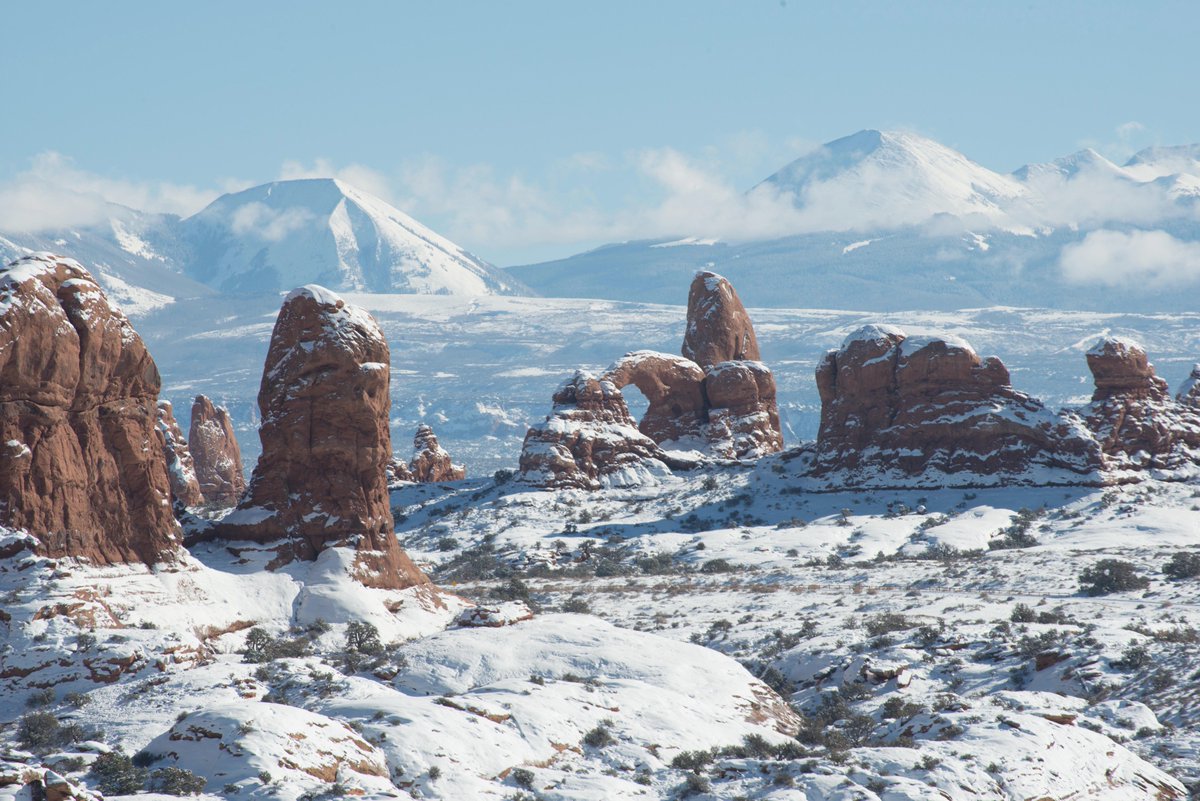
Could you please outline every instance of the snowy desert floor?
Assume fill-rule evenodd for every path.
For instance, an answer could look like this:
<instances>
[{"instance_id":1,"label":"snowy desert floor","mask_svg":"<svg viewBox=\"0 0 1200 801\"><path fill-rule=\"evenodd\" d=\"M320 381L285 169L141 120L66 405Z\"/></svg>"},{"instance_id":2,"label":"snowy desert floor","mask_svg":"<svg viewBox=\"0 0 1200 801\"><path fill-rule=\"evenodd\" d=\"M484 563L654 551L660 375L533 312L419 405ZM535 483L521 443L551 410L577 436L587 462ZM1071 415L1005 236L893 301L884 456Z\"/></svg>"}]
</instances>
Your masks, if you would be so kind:
<instances>
[{"instance_id":1,"label":"snowy desert floor","mask_svg":"<svg viewBox=\"0 0 1200 801\"><path fill-rule=\"evenodd\" d=\"M266 572L269 550L208 544L155 571L58 564L21 552L0 561L4 640L0 767L44 763L79 784L98 754L119 747L161 783L175 767L205 778L208 798L387 797L533 799L679 798L866 799L1183 799L1200 778L1200 577L1172 578L1163 567L1200 556L1200 486L1151 482L1119 488L1032 488L805 493L797 488L780 456L751 467L712 467L636 490L546 492L490 477L443 485L398 485L392 496L400 541L446 592L366 590L348 579L348 554L331 550L318 561ZM1091 596L1081 589L1080 574L1104 559L1117 559L1147 586ZM35 714L51 731L32 745L21 721ZM352 625L373 625L379 641L350 645Z\"/></svg>"}]
</instances>

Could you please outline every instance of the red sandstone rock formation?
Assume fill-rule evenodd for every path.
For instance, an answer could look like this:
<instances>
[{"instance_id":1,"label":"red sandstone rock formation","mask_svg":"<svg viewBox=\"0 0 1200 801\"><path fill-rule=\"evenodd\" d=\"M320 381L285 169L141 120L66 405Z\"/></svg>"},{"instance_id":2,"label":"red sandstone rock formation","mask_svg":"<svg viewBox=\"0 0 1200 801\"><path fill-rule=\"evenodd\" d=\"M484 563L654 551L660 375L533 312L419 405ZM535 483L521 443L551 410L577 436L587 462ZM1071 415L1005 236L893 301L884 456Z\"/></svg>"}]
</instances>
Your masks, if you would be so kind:
<instances>
[{"instance_id":1,"label":"red sandstone rock formation","mask_svg":"<svg viewBox=\"0 0 1200 801\"><path fill-rule=\"evenodd\" d=\"M193 458L173 413L172 403L161 399L158 403L158 430L162 439L162 445L167 467L171 493L173 502L188 507L199 506L204 501L196 475Z\"/></svg>"},{"instance_id":2,"label":"red sandstone rock formation","mask_svg":"<svg viewBox=\"0 0 1200 801\"><path fill-rule=\"evenodd\" d=\"M192 406L189 442L201 494L207 503L220 507L231 507L238 503L245 489L245 479L240 450L228 412L225 408L216 406L205 395L197 395Z\"/></svg>"},{"instance_id":3,"label":"red sandstone rock formation","mask_svg":"<svg viewBox=\"0 0 1200 801\"><path fill-rule=\"evenodd\" d=\"M1181 403L1188 406L1200 409L1200 364L1195 364L1188 377L1183 384L1177 396L1177 400Z\"/></svg>"},{"instance_id":4,"label":"red sandstone rock formation","mask_svg":"<svg viewBox=\"0 0 1200 801\"><path fill-rule=\"evenodd\" d=\"M706 434L712 451L719 456L732 459L754 459L783 450L783 441L776 400L776 385L770 370L760 361L741 360L718 363L708 370L703 386L708 404Z\"/></svg>"},{"instance_id":5,"label":"red sandstone rock formation","mask_svg":"<svg viewBox=\"0 0 1200 801\"><path fill-rule=\"evenodd\" d=\"M414 481L422 483L432 483L461 480L465 477L465 467L453 464L449 453L440 445L432 428L426 424L420 424L417 429L414 439L414 456L409 466Z\"/></svg>"},{"instance_id":6,"label":"red sandstone rock formation","mask_svg":"<svg viewBox=\"0 0 1200 801\"><path fill-rule=\"evenodd\" d=\"M751 321L736 292L728 280L713 272L701 271L696 273L689 291L687 315L687 326L681 354L706 369L721 362L746 360L759 361L760 355L757 341Z\"/></svg>"},{"instance_id":7,"label":"red sandstone rock formation","mask_svg":"<svg viewBox=\"0 0 1200 801\"><path fill-rule=\"evenodd\" d=\"M681 354L697 363L705 373L703 388L707 422L705 433L711 452L722 458L754 459L782 450L783 443L773 375L760 360L759 348L752 323L736 292L727 279L714 273L701 271L696 274L689 291L687 326Z\"/></svg>"},{"instance_id":8,"label":"red sandstone rock formation","mask_svg":"<svg viewBox=\"0 0 1200 801\"><path fill-rule=\"evenodd\" d=\"M1134 341L1118 338L1106 338L1087 352L1087 362L1096 382L1091 404L1085 410L1088 425L1103 448L1108 468L1116 470L1154 470L1171 471L1200 465L1200 409L1192 403L1195 386L1186 387L1179 400L1171 398L1166 381L1157 377L1144 349Z\"/></svg>"},{"instance_id":9,"label":"red sandstone rock formation","mask_svg":"<svg viewBox=\"0 0 1200 801\"><path fill-rule=\"evenodd\" d=\"M538 487L596 489L607 486L627 486L653 482L657 478L668 474L671 467L688 466L668 456L659 446L636 427L621 393L611 381L601 380L583 371L577 371L574 376L559 387L553 398L553 412L545 421L530 428L525 437L520 462L521 478Z\"/></svg>"},{"instance_id":10,"label":"red sandstone rock formation","mask_svg":"<svg viewBox=\"0 0 1200 801\"><path fill-rule=\"evenodd\" d=\"M1073 414L1053 415L1038 401L1010 387L1008 371L996 357L981 360L966 342L954 339L908 338L901 330L884 326L867 326L849 335L839 350L829 352L817 370L816 379L822 403L821 425L811 474L843 486L968 485L1097 481L1102 463L1098 445Z\"/></svg>"},{"instance_id":11,"label":"red sandstone rock formation","mask_svg":"<svg viewBox=\"0 0 1200 801\"><path fill-rule=\"evenodd\" d=\"M658 444L686 444L687 440L703 441L705 436L703 429L709 420L703 387L704 371L694 362L688 359L651 351L638 351L627 354L611 366L601 380L611 381L618 390L631 384L637 387L648 400L648 407L637 427Z\"/></svg>"},{"instance_id":12,"label":"red sandstone rock formation","mask_svg":"<svg viewBox=\"0 0 1200 801\"><path fill-rule=\"evenodd\" d=\"M157 427L160 378L154 362L124 314L113 308L92 276L76 262L43 253L16 261L0 272L0 524L28 530L40 539L40 553L54 557L82 557L101 564L138 561L153 564L176 550L178 526L171 513L169 478Z\"/></svg>"},{"instance_id":13,"label":"red sandstone rock formation","mask_svg":"<svg viewBox=\"0 0 1200 801\"><path fill-rule=\"evenodd\" d=\"M389 350L382 332L372 316L322 287L311 285L290 292L280 311L271 338L258 400L262 421L260 433L263 448L244 499L214 532L218 537L266 542L284 541L282 555L312 560L329 547L353 545L357 550L357 578L369 586L397 589L429 582L399 547L394 532L385 472L392 453L389 429Z\"/></svg>"}]
</instances>

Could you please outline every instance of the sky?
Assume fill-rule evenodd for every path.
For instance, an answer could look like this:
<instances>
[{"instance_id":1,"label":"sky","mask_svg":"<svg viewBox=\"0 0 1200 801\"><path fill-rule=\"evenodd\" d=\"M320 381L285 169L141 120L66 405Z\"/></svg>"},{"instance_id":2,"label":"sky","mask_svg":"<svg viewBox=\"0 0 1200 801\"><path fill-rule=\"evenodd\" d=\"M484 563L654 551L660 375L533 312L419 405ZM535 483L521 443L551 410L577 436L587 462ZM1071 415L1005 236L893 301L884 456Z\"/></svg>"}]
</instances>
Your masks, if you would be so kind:
<instances>
[{"instance_id":1,"label":"sky","mask_svg":"<svg viewBox=\"0 0 1200 801\"><path fill-rule=\"evenodd\" d=\"M909 130L935 139L1002 173L1090 146L1119 162L1144 145L1200 142L1200 87L1193 35L1200 29L1200 4L1188 2L806 2L801 0L541 2L208 2L10 3L0 12L8 46L0 79L5 125L0 141L0 215L62 210L70 203L40 187L66 186L147 210L192 214L220 193L284 177L335 175L381 196L485 259L504 266L564 256L635 232L634 221L692 191L736 195L816 145L866 128Z\"/></svg>"}]
</instances>

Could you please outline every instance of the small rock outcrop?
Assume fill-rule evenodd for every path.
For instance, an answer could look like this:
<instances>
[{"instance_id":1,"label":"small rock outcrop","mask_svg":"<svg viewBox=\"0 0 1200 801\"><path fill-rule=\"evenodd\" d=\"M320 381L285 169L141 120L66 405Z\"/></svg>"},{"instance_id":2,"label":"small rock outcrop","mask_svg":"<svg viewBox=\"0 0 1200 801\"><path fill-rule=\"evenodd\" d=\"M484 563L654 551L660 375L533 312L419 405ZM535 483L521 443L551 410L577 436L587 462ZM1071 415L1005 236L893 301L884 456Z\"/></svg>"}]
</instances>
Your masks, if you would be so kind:
<instances>
[{"instance_id":1,"label":"small rock outcrop","mask_svg":"<svg viewBox=\"0 0 1200 801\"><path fill-rule=\"evenodd\" d=\"M1085 413L1087 423L1102 447L1109 469L1171 471L1200 465L1200 407L1194 406L1195 385L1185 386L1178 399L1172 398L1166 381L1157 376L1145 350L1137 342L1109 336L1088 351L1086 358L1095 382L1095 391Z\"/></svg>"},{"instance_id":2,"label":"small rock outcrop","mask_svg":"<svg viewBox=\"0 0 1200 801\"><path fill-rule=\"evenodd\" d=\"M158 427L160 376L153 360L125 315L111 306L95 279L77 262L45 253L18 260L0 271L0 524L29 531L40 540L39 552L50 557L80 557L102 564L129 562L158 563L177 549L178 525L172 514L168 471Z\"/></svg>"},{"instance_id":3,"label":"small rock outcrop","mask_svg":"<svg viewBox=\"0 0 1200 801\"><path fill-rule=\"evenodd\" d=\"M188 507L200 506L204 501L197 478L193 459L186 441L174 416L172 403L161 399L158 403L158 430L162 438L163 451L166 461L173 503Z\"/></svg>"},{"instance_id":4,"label":"small rock outcrop","mask_svg":"<svg viewBox=\"0 0 1200 801\"><path fill-rule=\"evenodd\" d=\"M1195 364L1188 377L1183 383L1177 396L1178 402L1187 406L1200 409L1200 364Z\"/></svg>"},{"instance_id":5,"label":"small rock outcrop","mask_svg":"<svg viewBox=\"0 0 1200 801\"><path fill-rule=\"evenodd\" d=\"M440 444L431 426L422 423L417 429L414 439L414 455L409 467L414 481L422 483L434 483L460 480L465 478L465 466L453 464L449 453Z\"/></svg>"},{"instance_id":6,"label":"small rock outcrop","mask_svg":"<svg viewBox=\"0 0 1200 801\"><path fill-rule=\"evenodd\" d=\"M817 369L816 380L822 404L820 427L811 474L841 486L969 486L1011 483L1080 483L1096 481L1103 465L1099 447L1075 415L1051 413L1042 403L1011 387L1007 368L996 358L981 359L966 342L953 338L909 337L898 328L870 325L851 333L839 349L828 353Z\"/></svg>"},{"instance_id":7,"label":"small rock outcrop","mask_svg":"<svg viewBox=\"0 0 1200 801\"><path fill-rule=\"evenodd\" d=\"M213 533L226 539L280 542L281 557L311 560L334 545L357 548L356 577L366 585L397 589L429 582L400 548L395 537L385 474L391 457L389 377L390 356L387 342L373 317L322 286L310 285L292 291L285 299L274 326L259 393L262 451L243 500Z\"/></svg>"},{"instance_id":8,"label":"small rock outcrop","mask_svg":"<svg viewBox=\"0 0 1200 801\"><path fill-rule=\"evenodd\" d=\"M216 406L206 395L198 395L193 402L189 436L189 443L200 491L206 503L219 507L231 507L238 503L245 489L244 469L239 446L228 411L224 407Z\"/></svg>"},{"instance_id":9,"label":"small rock outcrop","mask_svg":"<svg viewBox=\"0 0 1200 801\"><path fill-rule=\"evenodd\" d=\"M758 362L761 358L755 332L749 316L730 282L715 272L701 271L696 273L689 291L687 314L687 325L681 354L706 369L721 362L749 360Z\"/></svg>"},{"instance_id":10,"label":"small rock outcrop","mask_svg":"<svg viewBox=\"0 0 1200 801\"><path fill-rule=\"evenodd\" d=\"M526 434L520 459L520 473L523 480L539 487L594 489L652 483L669 473L671 467L687 466L670 457L651 439L640 431L631 416L620 390L610 381L600 379L584 371L577 371L572 378L560 385L553 397L553 411L546 421L531 427Z\"/></svg>"}]
</instances>

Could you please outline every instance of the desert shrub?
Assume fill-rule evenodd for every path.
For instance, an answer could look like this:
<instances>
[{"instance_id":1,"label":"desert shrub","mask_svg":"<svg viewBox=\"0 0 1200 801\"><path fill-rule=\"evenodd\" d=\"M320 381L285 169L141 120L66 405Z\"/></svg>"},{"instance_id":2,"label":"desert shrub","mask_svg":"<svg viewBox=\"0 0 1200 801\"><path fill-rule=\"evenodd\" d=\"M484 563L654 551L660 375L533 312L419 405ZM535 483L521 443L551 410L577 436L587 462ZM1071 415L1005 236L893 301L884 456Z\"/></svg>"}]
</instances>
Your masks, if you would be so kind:
<instances>
[{"instance_id":1,"label":"desert shrub","mask_svg":"<svg viewBox=\"0 0 1200 801\"><path fill-rule=\"evenodd\" d=\"M249 663L263 663L283 658L304 656L308 654L310 645L309 639L304 636L293 638L282 637L278 638L273 637L261 627L254 627L247 634L246 648L243 652L243 661Z\"/></svg>"},{"instance_id":2,"label":"desert shrub","mask_svg":"<svg viewBox=\"0 0 1200 801\"><path fill-rule=\"evenodd\" d=\"M1033 608L1026 604L1022 603L1018 603L1013 609L1010 615L1010 621L1018 623L1031 623L1036 621L1037 615Z\"/></svg>"},{"instance_id":3,"label":"desert shrub","mask_svg":"<svg viewBox=\"0 0 1200 801\"><path fill-rule=\"evenodd\" d=\"M679 791L679 797L688 797L699 794L708 793L711 789L711 782L705 777L692 773L686 776L684 782Z\"/></svg>"},{"instance_id":4,"label":"desert shrub","mask_svg":"<svg viewBox=\"0 0 1200 801\"><path fill-rule=\"evenodd\" d=\"M25 705L29 708L43 708L51 705L55 702L56 696L53 688L47 688L42 690L36 691L27 697Z\"/></svg>"},{"instance_id":5,"label":"desert shrub","mask_svg":"<svg viewBox=\"0 0 1200 801\"><path fill-rule=\"evenodd\" d=\"M497 599L508 601L514 601L518 600L528 603L531 601L531 592L529 586L518 578L514 577L496 588L492 593Z\"/></svg>"},{"instance_id":6,"label":"desert shrub","mask_svg":"<svg viewBox=\"0 0 1200 801\"><path fill-rule=\"evenodd\" d=\"M206 779L187 770L173 766L154 770L150 775L148 785L150 791L174 796L197 795L203 791L207 783Z\"/></svg>"},{"instance_id":7,"label":"desert shrub","mask_svg":"<svg viewBox=\"0 0 1200 801\"><path fill-rule=\"evenodd\" d=\"M441 774L441 769L437 765L430 767L427 773L428 777L431 781L435 781L440 778Z\"/></svg>"},{"instance_id":8,"label":"desert shrub","mask_svg":"<svg viewBox=\"0 0 1200 801\"><path fill-rule=\"evenodd\" d=\"M145 784L148 774L147 770L134 764L130 757L117 749L100 756L93 762L88 775L103 793L111 795L130 795L140 792Z\"/></svg>"},{"instance_id":9,"label":"desert shrub","mask_svg":"<svg viewBox=\"0 0 1200 801\"><path fill-rule=\"evenodd\" d=\"M384 649L378 630L373 624L363 621L352 621L347 627L345 638L346 650L366 654L380 654Z\"/></svg>"},{"instance_id":10,"label":"desert shrub","mask_svg":"<svg viewBox=\"0 0 1200 801\"><path fill-rule=\"evenodd\" d=\"M709 492L714 491L718 488L718 482L715 476L709 475L702 480L702 489Z\"/></svg>"},{"instance_id":11,"label":"desert shrub","mask_svg":"<svg viewBox=\"0 0 1200 801\"><path fill-rule=\"evenodd\" d=\"M528 789L532 788L535 776L531 770L524 768L516 768L510 774L516 784L521 787Z\"/></svg>"},{"instance_id":12,"label":"desert shrub","mask_svg":"<svg viewBox=\"0 0 1200 801\"><path fill-rule=\"evenodd\" d=\"M1124 651L1119 659L1113 661L1113 666L1123 670L1133 670L1147 666L1153 661L1151 656L1147 649L1142 645L1138 644L1131 644Z\"/></svg>"},{"instance_id":13,"label":"desert shrub","mask_svg":"<svg viewBox=\"0 0 1200 801\"><path fill-rule=\"evenodd\" d=\"M928 711L923 705L909 701L897 694L888 698L882 706L881 715L883 719L905 719Z\"/></svg>"},{"instance_id":14,"label":"desert shrub","mask_svg":"<svg viewBox=\"0 0 1200 801\"><path fill-rule=\"evenodd\" d=\"M607 725L603 722L586 733L583 738L583 743L588 746L597 749L606 747L616 742Z\"/></svg>"},{"instance_id":15,"label":"desert shrub","mask_svg":"<svg viewBox=\"0 0 1200 801\"><path fill-rule=\"evenodd\" d=\"M717 558L706 561L702 566L700 572L704 574L716 574L727 573L735 571L736 567L726 559Z\"/></svg>"},{"instance_id":16,"label":"desert shrub","mask_svg":"<svg viewBox=\"0 0 1200 801\"><path fill-rule=\"evenodd\" d=\"M73 707L77 708L81 708L91 702L90 696L84 692L69 692L64 695L64 702Z\"/></svg>"},{"instance_id":17,"label":"desert shrub","mask_svg":"<svg viewBox=\"0 0 1200 801\"><path fill-rule=\"evenodd\" d=\"M865 619L863 625L869 637L875 637L892 632L907 630L912 628L916 625L901 614L888 612Z\"/></svg>"},{"instance_id":18,"label":"desert shrub","mask_svg":"<svg viewBox=\"0 0 1200 801\"><path fill-rule=\"evenodd\" d=\"M97 739L100 733L85 729L77 724L62 725L54 714L47 712L32 712L22 717L18 722L16 735L18 743L27 749L36 752L43 752L66 746L87 739Z\"/></svg>"},{"instance_id":19,"label":"desert shrub","mask_svg":"<svg viewBox=\"0 0 1200 801\"><path fill-rule=\"evenodd\" d=\"M444 552L453 550L459 547L459 542L455 537L447 536L439 539L437 546L438 550Z\"/></svg>"},{"instance_id":20,"label":"desert shrub","mask_svg":"<svg viewBox=\"0 0 1200 801\"><path fill-rule=\"evenodd\" d=\"M673 769L692 771L698 773L714 760L714 753L706 750L697 750L695 751L685 751L678 754L672 759L671 766Z\"/></svg>"},{"instance_id":21,"label":"desert shrub","mask_svg":"<svg viewBox=\"0 0 1200 801\"><path fill-rule=\"evenodd\" d=\"M1149 579L1139 574L1135 565L1129 562L1116 559L1106 558L1083 570L1079 576L1081 589L1085 594L1094 596L1126 591L1144 589L1150 585Z\"/></svg>"},{"instance_id":22,"label":"desert shrub","mask_svg":"<svg viewBox=\"0 0 1200 801\"><path fill-rule=\"evenodd\" d=\"M1176 552L1163 568L1163 573L1170 578L1180 580L1200 576L1200 552Z\"/></svg>"},{"instance_id":23,"label":"desert shrub","mask_svg":"<svg viewBox=\"0 0 1200 801\"><path fill-rule=\"evenodd\" d=\"M502 485L507 483L515 477L515 471L508 469L497 469L493 475L493 479L496 485Z\"/></svg>"},{"instance_id":24,"label":"desert shrub","mask_svg":"<svg viewBox=\"0 0 1200 801\"><path fill-rule=\"evenodd\" d=\"M586 600L582 598L570 598L563 602L561 609L562 612L587 614L591 612L590 606Z\"/></svg>"}]
</instances>

